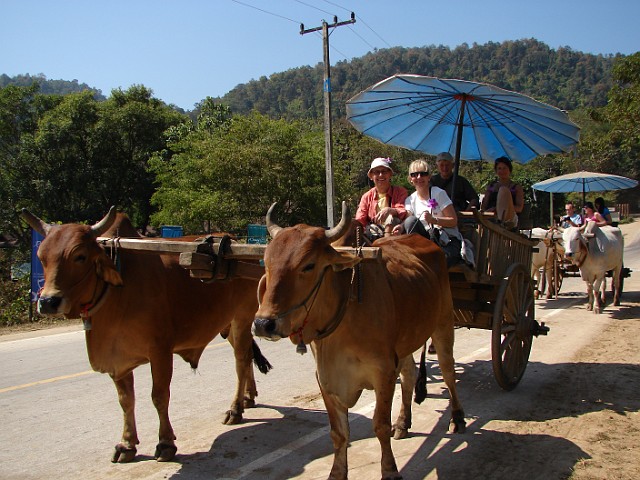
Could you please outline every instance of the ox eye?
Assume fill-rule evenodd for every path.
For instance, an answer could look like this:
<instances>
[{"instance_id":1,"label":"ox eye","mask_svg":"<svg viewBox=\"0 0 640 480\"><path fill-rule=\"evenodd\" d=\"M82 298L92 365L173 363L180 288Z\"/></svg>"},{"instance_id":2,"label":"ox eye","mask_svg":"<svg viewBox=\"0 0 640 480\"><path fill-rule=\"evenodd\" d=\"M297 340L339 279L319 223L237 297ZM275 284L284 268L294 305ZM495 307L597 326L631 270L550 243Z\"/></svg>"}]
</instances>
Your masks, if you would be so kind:
<instances>
[{"instance_id":1,"label":"ox eye","mask_svg":"<svg viewBox=\"0 0 640 480\"><path fill-rule=\"evenodd\" d=\"M80 254L75 257L75 262L79 263L83 263L85 262L87 258L86 255L82 254Z\"/></svg>"},{"instance_id":2,"label":"ox eye","mask_svg":"<svg viewBox=\"0 0 640 480\"><path fill-rule=\"evenodd\" d=\"M308 272L314 269L315 268L315 264L314 263L310 263L305 266L302 271L304 272Z\"/></svg>"}]
</instances>

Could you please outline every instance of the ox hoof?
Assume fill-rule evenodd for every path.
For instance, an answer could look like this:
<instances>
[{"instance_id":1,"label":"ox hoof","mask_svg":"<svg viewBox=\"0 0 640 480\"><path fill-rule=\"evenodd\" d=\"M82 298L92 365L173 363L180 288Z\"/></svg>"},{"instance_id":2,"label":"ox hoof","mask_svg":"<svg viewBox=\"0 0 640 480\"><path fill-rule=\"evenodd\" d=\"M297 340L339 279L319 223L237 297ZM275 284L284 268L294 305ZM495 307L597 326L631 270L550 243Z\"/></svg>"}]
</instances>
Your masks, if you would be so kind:
<instances>
[{"instance_id":1,"label":"ox hoof","mask_svg":"<svg viewBox=\"0 0 640 480\"><path fill-rule=\"evenodd\" d=\"M115 446L115 450L111 460L113 464L114 463L127 463L133 461L136 455L137 451L136 447L127 448L126 446L120 443Z\"/></svg>"},{"instance_id":2,"label":"ox hoof","mask_svg":"<svg viewBox=\"0 0 640 480\"><path fill-rule=\"evenodd\" d=\"M244 408L254 408L256 405L256 403L254 399L248 398L244 398L243 403Z\"/></svg>"},{"instance_id":3,"label":"ox hoof","mask_svg":"<svg viewBox=\"0 0 640 480\"><path fill-rule=\"evenodd\" d=\"M593 309L593 306L588 304L587 306L587 310L590 311L594 310Z\"/></svg>"},{"instance_id":4,"label":"ox hoof","mask_svg":"<svg viewBox=\"0 0 640 480\"><path fill-rule=\"evenodd\" d=\"M172 461L175 457L177 451L177 447L173 444L159 443L156 447L154 457L158 462L165 462Z\"/></svg>"},{"instance_id":5,"label":"ox hoof","mask_svg":"<svg viewBox=\"0 0 640 480\"><path fill-rule=\"evenodd\" d=\"M393 437L395 440L399 440L404 439L408 437L408 429L404 428L394 427L393 430Z\"/></svg>"},{"instance_id":6,"label":"ox hoof","mask_svg":"<svg viewBox=\"0 0 640 480\"><path fill-rule=\"evenodd\" d=\"M382 477L382 480L402 480L403 478L401 474L397 472L391 472L387 473L384 473Z\"/></svg>"},{"instance_id":7,"label":"ox hoof","mask_svg":"<svg viewBox=\"0 0 640 480\"><path fill-rule=\"evenodd\" d=\"M620 300L614 300L613 305L616 306L620 306L621 303Z\"/></svg>"},{"instance_id":8,"label":"ox hoof","mask_svg":"<svg viewBox=\"0 0 640 480\"><path fill-rule=\"evenodd\" d=\"M464 433L466 430L466 423L464 419L464 413L460 411L456 411L458 412L453 412L452 417L450 423L450 428L453 433Z\"/></svg>"},{"instance_id":9,"label":"ox hoof","mask_svg":"<svg viewBox=\"0 0 640 480\"><path fill-rule=\"evenodd\" d=\"M226 411L225 419L223 420L223 424L228 425L233 425L241 423L242 419L242 413L238 413L231 410Z\"/></svg>"}]
</instances>

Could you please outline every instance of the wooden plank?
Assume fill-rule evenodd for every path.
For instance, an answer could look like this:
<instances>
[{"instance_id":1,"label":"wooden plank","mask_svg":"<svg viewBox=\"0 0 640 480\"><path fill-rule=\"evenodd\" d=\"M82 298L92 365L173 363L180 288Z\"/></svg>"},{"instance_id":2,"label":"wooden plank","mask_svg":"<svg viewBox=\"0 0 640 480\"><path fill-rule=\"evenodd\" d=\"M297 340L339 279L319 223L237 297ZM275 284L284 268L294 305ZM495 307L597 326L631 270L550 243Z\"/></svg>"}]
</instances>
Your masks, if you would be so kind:
<instances>
[{"instance_id":1,"label":"wooden plank","mask_svg":"<svg viewBox=\"0 0 640 480\"><path fill-rule=\"evenodd\" d=\"M164 239L160 240L152 239L98 237L98 242L107 247L116 247L121 249L143 251L158 253L174 253L197 252L217 255L219 250L219 242L210 243L203 241L184 241ZM245 244L232 242L229 246L229 251L224 253L224 259L249 260L259 260L263 258L266 245L260 244ZM379 247L362 247L362 256L364 261L378 261L382 258ZM351 247L336 247L337 251L350 253L356 256L357 250Z\"/></svg>"}]
</instances>

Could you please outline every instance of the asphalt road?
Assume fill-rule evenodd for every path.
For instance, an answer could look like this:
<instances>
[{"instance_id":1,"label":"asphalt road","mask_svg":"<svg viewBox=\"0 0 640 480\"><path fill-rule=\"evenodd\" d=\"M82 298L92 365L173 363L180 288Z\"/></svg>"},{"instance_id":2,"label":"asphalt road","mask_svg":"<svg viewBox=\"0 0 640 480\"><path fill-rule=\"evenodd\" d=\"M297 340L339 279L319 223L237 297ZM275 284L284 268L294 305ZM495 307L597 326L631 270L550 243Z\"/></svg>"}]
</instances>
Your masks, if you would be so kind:
<instances>
[{"instance_id":1,"label":"asphalt road","mask_svg":"<svg viewBox=\"0 0 640 480\"><path fill-rule=\"evenodd\" d=\"M88 363L82 330L39 332L36 336L12 335L0 337L0 453L0 479L166 479L306 479L327 478L333 457L327 419L315 380L313 357L295 354L295 346L285 340L275 343L260 341L261 348L275 369L265 376L257 373L259 395L257 408L246 411L244 423L233 427L220 424L230 401L235 382L232 351L227 343L217 338L206 351L196 372L175 356L170 414L177 437L178 454L175 462L160 464L152 460L157 438L157 418L150 397L150 375L148 365L136 369L137 417L140 441L137 461L126 465L110 464L113 446L119 441L123 419L110 377L92 372ZM536 318L552 328L548 337L536 338L525 376L514 392L503 392L494 381L490 358L490 331L457 329L455 350L459 392L467 415L468 431L465 435L447 434L447 400L434 355L429 361L429 398L420 406L414 405L414 421L410 438L392 443L397 462L405 479L448 478L437 474L452 453L466 446L472 435L486 434L482 425L490 418L518 419L513 412L525 410L528 399L562 368L567 368L573 355L594 340L611 320L610 307L597 317L584 309L584 288L578 278L565 279L560 299L536 301ZM379 479L379 447L371 428L374 395L366 391L351 413L350 479ZM625 265L640 271L639 238L632 238L625 253ZM640 291L640 273L636 273L624 283L627 291ZM580 453L561 443L557 447L579 458Z\"/></svg>"}]
</instances>

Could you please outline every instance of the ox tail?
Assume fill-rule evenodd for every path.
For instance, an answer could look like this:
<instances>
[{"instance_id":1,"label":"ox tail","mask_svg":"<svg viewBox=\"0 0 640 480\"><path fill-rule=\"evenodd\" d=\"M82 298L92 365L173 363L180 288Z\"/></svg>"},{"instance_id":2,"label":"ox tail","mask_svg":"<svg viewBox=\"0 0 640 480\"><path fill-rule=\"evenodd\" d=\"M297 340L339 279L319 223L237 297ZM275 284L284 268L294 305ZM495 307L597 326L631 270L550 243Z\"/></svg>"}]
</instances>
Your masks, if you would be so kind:
<instances>
[{"instance_id":1,"label":"ox tail","mask_svg":"<svg viewBox=\"0 0 640 480\"><path fill-rule=\"evenodd\" d=\"M262 354L260 349L254 339L252 342L253 359L254 363L260 372L264 374L268 373L273 367L269 362Z\"/></svg>"},{"instance_id":2,"label":"ox tail","mask_svg":"<svg viewBox=\"0 0 640 480\"><path fill-rule=\"evenodd\" d=\"M420 360L418 376L416 380L414 391L414 400L417 404L421 404L425 400L427 396L427 383L426 360L425 361L427 345L425 344L423 347Z\"/></svg>"}]
</instances>

